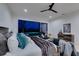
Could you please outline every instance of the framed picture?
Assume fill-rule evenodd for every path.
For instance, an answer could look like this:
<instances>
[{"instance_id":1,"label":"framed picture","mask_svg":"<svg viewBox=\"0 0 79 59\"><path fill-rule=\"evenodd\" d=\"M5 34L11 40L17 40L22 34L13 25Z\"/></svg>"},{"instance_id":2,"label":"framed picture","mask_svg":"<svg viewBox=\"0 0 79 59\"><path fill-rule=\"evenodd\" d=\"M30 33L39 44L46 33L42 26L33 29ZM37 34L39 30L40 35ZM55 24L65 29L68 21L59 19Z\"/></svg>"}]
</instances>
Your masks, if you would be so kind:
<instances>
[{"instance_id":1,"label":"framed picture","mask_svg":"<svg viewBox=\"0 0 79 59\"><path fill-rule=\"evenodd\" d=\"M66 33L71 33L71 24L69 23L67 24L63 24L63 32Z\"/></svg>"}]
</instances>

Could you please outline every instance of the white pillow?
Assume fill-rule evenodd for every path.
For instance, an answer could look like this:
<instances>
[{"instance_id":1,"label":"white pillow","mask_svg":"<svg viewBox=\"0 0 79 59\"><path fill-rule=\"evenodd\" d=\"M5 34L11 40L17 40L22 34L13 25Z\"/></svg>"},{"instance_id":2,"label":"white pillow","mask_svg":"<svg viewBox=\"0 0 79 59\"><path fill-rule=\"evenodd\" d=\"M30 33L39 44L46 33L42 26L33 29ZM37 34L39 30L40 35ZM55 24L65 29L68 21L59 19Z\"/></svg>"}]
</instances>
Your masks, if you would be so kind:
<instances>
[{"instance_id":1,"label":"white pillow","mask_svg":"<svg viewBox=\"0 0 79 59\"><path fill-rule=\"evenodd\" d=\"M14 33L8 40L7 44L10 52L13 53L15 53L18 48L18 40L16 38L16 34Z\"/></svg>"}]
</instances>

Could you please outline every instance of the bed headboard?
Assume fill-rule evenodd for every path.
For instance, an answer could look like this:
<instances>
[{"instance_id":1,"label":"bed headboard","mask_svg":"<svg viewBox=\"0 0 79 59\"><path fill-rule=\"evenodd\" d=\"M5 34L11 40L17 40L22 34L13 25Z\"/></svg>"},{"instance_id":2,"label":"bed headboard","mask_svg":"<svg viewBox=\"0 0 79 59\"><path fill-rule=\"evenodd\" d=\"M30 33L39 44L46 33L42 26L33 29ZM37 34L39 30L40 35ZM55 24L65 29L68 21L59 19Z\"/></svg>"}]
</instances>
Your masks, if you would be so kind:
<instances>
[{"instance_id":1,"label":"bed headboard","mask_svg":"<svg viewBox=\"0 0 79 59\"><path fill-rule=\"evenodd\" d=\"M39 32L29 32L25 33L27 36L39 36L43 33Z\"/></svg>"}]
</instances>

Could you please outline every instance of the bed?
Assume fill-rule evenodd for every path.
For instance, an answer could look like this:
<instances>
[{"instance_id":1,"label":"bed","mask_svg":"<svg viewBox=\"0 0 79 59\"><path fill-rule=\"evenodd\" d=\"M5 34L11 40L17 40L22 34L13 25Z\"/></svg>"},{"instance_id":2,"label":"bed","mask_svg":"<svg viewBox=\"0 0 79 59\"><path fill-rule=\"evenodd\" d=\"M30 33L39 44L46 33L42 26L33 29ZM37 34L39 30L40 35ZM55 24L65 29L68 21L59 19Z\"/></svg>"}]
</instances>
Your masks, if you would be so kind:
<instances>
[{"instance_id":1,"label":"bed","mask_svg":"<svg viewBox=\"0 0 79 59\"><path fill-rule=\"evenodd\" d=\"M0 32L2 36L0 40L2 39L3 40L2 37L4 37L5 38L5 43L3 45L1 45L2 43L0 44L0 51L2 51L4 48L7 48L5 50L4 53L2 52L3 54L0 54L0 55L3 55L3 56L42 56L43 55L43 56L52 56L52 54L54 52L48 53L48 55L43 55L43 51L42 51L42 48L41 48L32 40L33 36L32 37L28 37L30 43L25 47L25 49L20 49L20 48L18 48L18 43L16 39L16 33L15 33L10 37L11 33L8 32L9 29L5 27L0 27ZM52 50L53 51L52 48L48 50ZM46 47L49 47L45 45ZM45 43L46 45L47 43ZM56 53L56 51L54 51ZM56 55L55 53L54 55ZM9 33L9 34L8 33ZM26 35L27 36L27 35ZM10 37L10 38L9 37ZM3 42L4 42L4 41ZM44 49L43 49L44 50ZM1 52L0 52L1 53ZM44 53L45 54L45 53Z\"/></svg>"}]
</instances>

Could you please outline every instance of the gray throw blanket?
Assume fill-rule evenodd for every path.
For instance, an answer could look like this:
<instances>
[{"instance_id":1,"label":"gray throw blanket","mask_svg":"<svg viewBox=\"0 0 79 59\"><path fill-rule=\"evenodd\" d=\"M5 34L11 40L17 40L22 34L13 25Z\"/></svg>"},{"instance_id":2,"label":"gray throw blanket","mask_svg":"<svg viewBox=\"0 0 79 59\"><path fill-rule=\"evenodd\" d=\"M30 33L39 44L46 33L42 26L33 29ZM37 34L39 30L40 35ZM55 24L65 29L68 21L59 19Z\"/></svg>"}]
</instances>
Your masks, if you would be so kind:
<instances>
[{"instance_id":1,"label":"gray throw blanket","mask_svg":"<svg viewBox=\"0 0 79 59\"><path fill-rule=\"evenodd\" d=\"M6 40L5 36L3 36L0 32L0 56L3 55L7 54L5 53L9 51L8 49L7 42L7 38Z\"/></svg>"},{"instance_id":2,"label":"gray throw blanket","mask_svg":"<svg viewBox=\"0 0 79 59\"><path fill-rule=\"evenodd\" d=\"M40 47L42 51L42 55L45 56L50 56L50 52L53 54L51 55L56 55L55 49L54 45L50 42L49 41L45 41L44 39L37 37L31 37L32 40Z\"/></svg>"}]
</instances>

